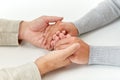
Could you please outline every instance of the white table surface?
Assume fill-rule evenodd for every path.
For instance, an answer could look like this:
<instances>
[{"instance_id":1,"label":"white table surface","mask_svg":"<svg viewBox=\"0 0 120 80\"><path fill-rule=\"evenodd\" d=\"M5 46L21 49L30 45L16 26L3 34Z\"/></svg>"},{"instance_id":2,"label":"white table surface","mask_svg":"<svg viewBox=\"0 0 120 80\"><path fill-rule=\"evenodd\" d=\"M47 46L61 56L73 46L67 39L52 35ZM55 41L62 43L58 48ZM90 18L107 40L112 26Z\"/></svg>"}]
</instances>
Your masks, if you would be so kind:
<instances>
[{"instance_id":1,"label":"white table surface","mask_svg":"<svg viewBox=\"0 0 120 80\"><path fill-rule=\"evenodd\" d=\"M64 21L74 21L78 19L82 16L92 8L96 6L96 4L103 0L0 0L0 18L10 19L21 20L31 20L40 16L45 15L53 15L66 17L64 19ZM52 72L48 74L43 77L43 80L104 80L108 79L111 80L120 80L120 75L119 77L120 71L120 67L105 66L99 65L89 66L75 65L71 65L71 66ZM45 51L47 50L37 48L27 43L23 43L21 46L17 47L0 47L0 68L12 67L16 66L29 62L33 61L38 57L43 55L47 53L49 51ZM120 30L120 20L119 20L114 23L98 30L96 30L92 32L90 32L79 37L81 38L86 42L91 45L98 46L120 46L120 36L119 38Z\"/></svg>"}]
</instances>

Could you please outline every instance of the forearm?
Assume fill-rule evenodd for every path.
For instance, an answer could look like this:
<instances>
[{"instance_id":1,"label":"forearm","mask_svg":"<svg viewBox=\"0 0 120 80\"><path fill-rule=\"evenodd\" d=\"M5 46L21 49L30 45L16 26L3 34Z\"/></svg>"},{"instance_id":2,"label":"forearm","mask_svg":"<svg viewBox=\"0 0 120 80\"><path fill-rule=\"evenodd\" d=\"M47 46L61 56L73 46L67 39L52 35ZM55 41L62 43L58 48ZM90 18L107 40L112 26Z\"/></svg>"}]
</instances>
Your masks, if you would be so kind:
<instances>
[{"instance_id":1,"label":"forearm","mask_svg":"<svg viewBox=\"0 0 120 80\"><path fill-rule=\"evenodd\" d=\"M15 68L1 69L0 72L0 80L41 80L40 74L38 69L36 65L33 63L29 63Z\"/></svg>"},{"instance_id":2,"label":"forearm","mask_svg":"<svg viewBox=\"0 0 120 80\"><path fill-rule=\"evenodd\" d=\"M120 15L120 0L107 0L101 3L95 8L93 9L80 19L75 22L74 23L74 24L77 28L80 34L85 33L90 31L104 26L116 20Z\"/></svg>"},{"instance_id":3,"label":"forearm","mask_svg":"<svg viewBox=\"0 0 120 80\"><path fill-rule=\"evenodd\" d=\"M96 64L105 65L120 66L120 47L114 46L90 46L89 62L89 64Z\"/></svg>"}]
</instances>

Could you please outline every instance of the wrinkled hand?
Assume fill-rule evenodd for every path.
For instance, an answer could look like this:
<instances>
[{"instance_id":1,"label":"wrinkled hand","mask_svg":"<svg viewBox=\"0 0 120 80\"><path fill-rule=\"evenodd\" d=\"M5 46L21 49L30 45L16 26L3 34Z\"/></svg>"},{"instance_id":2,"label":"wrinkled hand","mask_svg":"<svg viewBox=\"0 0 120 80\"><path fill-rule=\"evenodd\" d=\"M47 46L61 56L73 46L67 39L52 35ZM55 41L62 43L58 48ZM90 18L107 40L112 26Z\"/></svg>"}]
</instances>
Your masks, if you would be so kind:
<instances>
[{"instance_id":1,"label":"wrinkled hand","mask_svg":"<svg viewBox=\"0 0 120 80\"><path fill-rule=\"evenodd\" d=\"M78 43L76 43L67 48L66 49L53 51L46 55L37 59L35 62L41 74L42 75L43 75L51 71L64 67L71 64L71 62L68 57L75 53L78 49L80 46Z\"/></svg>"},{"instance_id":2,"label":"wrinkled hand","mask_svg":"<svg viewBox=\"0 0 120 80\"><path fill-rule=\"evenodd\" d=\"M73 36L78 36L78 31L76 27L75 27L73 23L67 22L62 22L58 21L55 25L53 25L50 27L48 29L45 33L45 38L46 44L48 44L47 48L50 50L54 48L51 46L50 47L51 40L52 42L52 37L56 32L60 31L60 32L64 30L63 34L64 33L65 34L69 34Z\"/></svg>"},{"instance_id":3,"label":"wrinkled hand","mask_svg":"<svg viewBox=\"0 0 120 80\"><path fill-rule=\"evenodd\" d=\"M74 43L79 43L80 45L80 46L76 53L74 54L70 57L69 57L71 61L71 62L79 64L87 64L88 63L89 55L89 45L84 42L80 39L76 37L73 37L69 35L67 38L64 38L57 41L54 46L54 49L57 50L63 49L73 44Z\"/></svg>"},{"instance_id":4,"label":"wrinkled hand","mask_svg":"<svg viewBox=\"0 0 120 80\"><path fill-rule=\"evenodd\" d=\"M45 42L46 44L44 32L46 31L46 27L47 29L49 25L49 23L60 21L64 18L53 16L43 16L41 17L40 17L32 21L27 22L25 21L21 22L19 32L19 38L20 40L24 40L31 43L32 44L38 47L45 48ZM43 42L44 40L44 44Z\"/></svg>"}]
</instances>

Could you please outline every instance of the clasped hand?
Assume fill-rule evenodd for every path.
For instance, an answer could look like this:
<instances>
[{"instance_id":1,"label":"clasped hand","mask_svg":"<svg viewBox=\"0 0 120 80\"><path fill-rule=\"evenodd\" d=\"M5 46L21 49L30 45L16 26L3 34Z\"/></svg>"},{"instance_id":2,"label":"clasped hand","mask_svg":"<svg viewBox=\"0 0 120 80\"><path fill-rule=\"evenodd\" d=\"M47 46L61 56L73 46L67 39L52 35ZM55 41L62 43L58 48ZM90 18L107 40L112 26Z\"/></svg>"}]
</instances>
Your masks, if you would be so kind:
<instances>
[{"instance_id":1,"label":"clasped hand","mask_svg":"<svg viewBox=\"0 0 120 80\"><path fill-rule=\"evenodd\" d=\"M78 30L77 29L74 25L73 23L67 22L61 22L63 18L54 16L43 16L31 21L27 22L25 21L21 22L20 27L19 34L19 38L20 40L24 40L38 47L43 48L50 50L55 50L44 56L37 59L35 62L39 70L42 75L53 70L66 66L72 63L82 64L86 64L88 63L89 49L89 45L85 43L85 42L78 38L77 39L78 34ZM55 23L51 25L50 24L51 22Z\"/></svg>"}]
</instances>

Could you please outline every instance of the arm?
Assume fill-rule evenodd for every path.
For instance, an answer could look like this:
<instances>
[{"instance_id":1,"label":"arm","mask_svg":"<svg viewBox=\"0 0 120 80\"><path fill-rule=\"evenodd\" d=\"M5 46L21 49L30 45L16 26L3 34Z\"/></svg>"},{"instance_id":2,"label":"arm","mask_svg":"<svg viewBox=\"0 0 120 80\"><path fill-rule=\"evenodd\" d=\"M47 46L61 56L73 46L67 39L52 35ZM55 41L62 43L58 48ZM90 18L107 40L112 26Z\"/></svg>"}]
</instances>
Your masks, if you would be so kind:
<instances>
[{"instance_id":1,"label":"arm","mask_svg":"<svg viewBox=\"0 0 120 80\"><path fill-rule=\"evenodd\" d=\"M102 27L114 21L118 18L120 17L120 0L105 0L104 2L100 3L97 7L93 9L84 16L78 20L72 23L73 22L57 22L56 25L52 26L50 30L49 28L49 31L46 32L47 37L46 35L45 37L47 41L46 41L50 46L51 40L52 42L52 37L50 36L54 36L52 35L56 34L57 30L58 31L62 32L60 31L64 30L68 33L66 34L69 34L73 36L79 36L77 35L81 34L97 29Z\"/></svg>"},{"instance_id":2,"label":"arm","mask_svg":"<svg viewBox=\"0 0 120 80\"><path fill-rule=\"evenodd\" d=\"M77 51L80 46L79 44L73 44L73 45L68 47L68 48L61 50L51 52L48 54L39 58L34 62L36 63L29 63L15 68L11 68L1 69L0 72L0 80L41 80L40 74L41 76L51 71L67 66L71 64L71 62L68 57L72 55Z\"/></svg>"},{"instance_id":3,"label":"arm","mask_svg":"<svg viewBox=\"0 0 120 80\"><path fill-rule=\"evenodd\" d=\"M10 20L0 19L0 45L12 45L17 46L19 44L19 40L24 40L38 47L45 48L47 48L45 47L49 44L45 44L46 42L44 38L44 33L46 30L46 29L49 25L49 23L60 21L64 18L53 16L42 16L34 20L30 21L14 21ZM44 44L43 42L44 40Z\"/></svg>"},{"instance_id":4,"label":"arm","mask_svg":"<svg viewBox=\"0 0 120 80\"><path fill-rule=\"evenodd\" d=\"M120 66L120 46L93 46L89 45L79 38L75 37L74 37L68 36L70 37L64 38L63 39L58 41L55 46L54 48L58 50L61 49L63 49L73 44L74 43L79 43L80 45L80 46L76 53L70 57L69 56L70 60L74 63L81 64L92 64L107 65L116 66Z\"/></svg>"},{"instance_id":5,"label":"arm","mask_svg":"<svg viewBox=\"0 0 120 80\"><path fill-rule=\"evenodd\" d=\"M74 23L77 28L78 29L80 34L96 29L104 26L114 21L118 18L119 18L120 14L120 0L107 0L105 1L100 4L94 9L89 12L82 18L75 22ZM120 66L120 47L118 46L119 47L115 46L90 46L89 59L88 64L98 64L105 65Z\"/></svg>"},{"instance_id":6,"label":"arm","mask_svg":"<svg viewBox=\"0 0 120 80\"><path fill-rule=\"evenodd\" d=\"M105 0L104 2L100 3L97 7L93 9L80 19L75 22L74 23L74 24L77 28L79 32L79 34L85 33L99 28L104 26L114 21L118 18L119 18L120 14L120 0Z\"/></svg>"}]
</instances>

